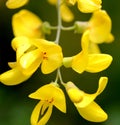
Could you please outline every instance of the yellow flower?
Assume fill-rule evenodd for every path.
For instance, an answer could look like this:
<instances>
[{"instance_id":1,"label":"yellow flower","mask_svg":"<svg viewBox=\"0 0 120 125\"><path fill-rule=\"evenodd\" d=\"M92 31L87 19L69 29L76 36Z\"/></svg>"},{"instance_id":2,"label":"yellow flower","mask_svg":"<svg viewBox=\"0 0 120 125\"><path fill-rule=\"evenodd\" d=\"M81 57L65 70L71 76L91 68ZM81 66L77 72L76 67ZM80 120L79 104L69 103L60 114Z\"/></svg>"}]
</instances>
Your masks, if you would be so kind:
<instances>
[{"instance_id":1,"label":"yellow flower","mask_svg":"<svg viewBox=\"0 0 120 125\"><path fill-rule=\"evenodd\" d=\"M105 10L97 10L99 11L95 11L92 16L88 23L89 27L88 30L90 31L89 33L89 37L90 41L99 44L97 43L110 42L114 40L113 34L112 36L111 31L112 24L111 20L109 16Z\"/></svg>"},{"instance_id":2,"label":"yellow flower","mask_svg":"<svg viewBox=\"0 0 120 125\"><path fill-rule=\"evenodd\" d=\"M98 44L100 44L104 42L109 43L113 41L114 39L114 37L111 32L112 23L110 18L106 11L104 10L97 10L99 11L95 11L92 16L88 22L82 22L76 21L75 24L75 32L79 33L83 33L83 37L88 37L84 39L87 39L89 41L88 52L90 54L95 54L99 53L99 54L101 53L99 48Z\"/></svg>"},{"instance_id":3,"label":"yellow flower","mask_svg":"<svg viewBox=\"0 0 120 125\"><path fill-rule=\"evenodd\" d=\"M20 37L18 38L14 38L12 42L12 47L16 52L16 62L9 62L8 64L11 69L5 72L0 75L0 80L3 84L8 85L16 85L21 83L25 81L29 78L31 77L32 73L28 74L24 74L21 70L19 63L19 61L21 57L22 56L29 50L33 48L34 48L34 47L27 37ZM18 39L20 40L17 40Z\"/></svg>"},{"instance_id":4,"label":"yellow flower","mask_svg":"<svg viewBox=\"0 0 120 125\"><path fill-rule=\"evenodd\" d=\"M62 61L63 57L61 47L58 45L52 42L47 41L42 39L33 39L23 36L19 37L15 37L12 41L12 47L16 52L16 62L12 62L8 63L11 69L5 72L0 75L0 80L3 84L8 85L16 85L21 83L25 81L37 70L41 63L41 69L44 74L47 74L52 72L62 65Z\"/></svg>"},{"instance_id":5,"label":"yellow flower","mask_svg":"<svg viewBox=\"0 0 120 125\"><path fill-rule=\"evenodd\" d=\"M7 0L6 5L9 9L15 9L23 6L30 0Z\"/></svg>"},{"instance_id":6,"label":"yellow flower","mask_svg":"<svg viewBox=\"0 0 120 125\"><path fill-rule=\"evenodd\" d=\"M43 38L43 36L44 36L42 31L41 30L42 22L40 18L38 16L31 12L27 10L23 9L24 10L21 10L15 14L14 14L12 18L12 22L13 32L15 36L25 36L35 38Z\"/></svg>"},{"instance_id":7,"label":"yellow flower","mask_svg":"<svg viewBox=\"0 0 120 125\"><path fill-rule=\"evenodd\" d=\"M66 22L70 22L73 21L74 17L73 13L71 11L66 3L62 0L61 1L61 7L60 5L61 16L62 20ZM52 5L56 5L57 4L57 0L48 0L48 2Z\"/></svg>"},{"instance_id":8,"label":"yellow flower","mask_svg":"<svg viewBox=\"0 0 120 125\"><path fill-rule=\"evenodd\" d=\"M78 4L78 8L81 12L86 13L90 13L100 9L101 8L102 0L69 0L67 1L73 5L76 3Z\"/></svg>"},{"instance_id":9,"label":"yellow flower","mask_svg":"<svg viewBox=\"0 0 120 125\"><path fill-rule=\"evenodd\" d=\"M95 101L94 101L97 96L102 93L106 86L108 81L108 78L106 77L101 77L99 80L99 85L97 90L94 94L90 94L86 93L75 86L72 82L68 82L65 87L66 87L66 90L72 102L73 102L79 113L83 118L89 121L96 122L102 122L106 120L108 116L107 115Z\"/></svg>"},{"instance_id":10,"label":"yellow flower","mask_svg":"<svg viewBox=\"0 0 120 125\"><path fill-rule=\"evenodd\" d=\"M114 37L111 32L112 24L111 18L109 16L105 10L97 10L99 11L95 11L92 15L92 16L89 21L84 22L76 21L75 24L75 32L77 33L81 33L85 34L84 33L89 31L89 41L95 43L94 45L97 44L101 43L106 42L108 43L113 41L114 39Z\"/></svg>"},{"instance_id":11,"label":"yellow flower","mask_svg":"<svg viewBox=\"0 0 120 125\"><path fill-rule=\"evenodd\" d=\"M74 56L72 57L67 57L63 59L63 65L66 67L72 67L72 69L79 73L84 73L82 72L87 71L93 73L99 72L105 70L107 68L108 68L112 61L112 56L111 56L108 54L92 53L89 52L89 32L85 32L82 37L81 43L82 51Z\"/></svg>"},{"instance_id":12,"label":"yellow flower","mask_svg":"<svg viewBox=\"0 0 120 125\"><path fill-rule=\"evenodd\" d=\"M31 125L45 125L48 121L49 120L52 113L53 106L54 106L61 111L61 112L66 113L66 106L65 97L63 91L55 85L57 83L51 83L43 86L33 93L28 96L31 98L40 100L40 101L35 107L32 113L31 118ZM40 115L41 117L39 120Z\"/></svg>"},{"instance_id":13,"label":"yellow flower","mask_svg":"<svg viewBox=\"0 0 120 125\"><path fill-rule=\"evenodd\" d=\"M82 45L82 51L76 55L74 57L73 55L73 59L71 65L71 66L73 69L74 70L79 73L81 73L85 71L87 71L93 73L99 72L105 70L107 68L108 68L112 61L112 56L111 56L108 54L104 54L94 53L90 54L89 51L88 46L89 48L89 41L88 34L87 32L83 35L81 43Z\"/></svg>"},{"instance_id":14,"label":"yellow flower","mask_svg":"<svg viewBox=\"0 0 120 125\"><path fill-rule=\"evenodd\" d=\"M12 40L12 45L14 49L15 50L16 50L19 66L20 69L25 75L32 74L37 70L41 63L41 67L42 73L47 74L52 72L62 65L62 58L63 60L62 50L60 46L52 42L42 39L33 39L25 37L17 37ZM24 44L19 44L22 43ZM26 41L26 45L25 43Z\"/></svg>"}]
</instances>

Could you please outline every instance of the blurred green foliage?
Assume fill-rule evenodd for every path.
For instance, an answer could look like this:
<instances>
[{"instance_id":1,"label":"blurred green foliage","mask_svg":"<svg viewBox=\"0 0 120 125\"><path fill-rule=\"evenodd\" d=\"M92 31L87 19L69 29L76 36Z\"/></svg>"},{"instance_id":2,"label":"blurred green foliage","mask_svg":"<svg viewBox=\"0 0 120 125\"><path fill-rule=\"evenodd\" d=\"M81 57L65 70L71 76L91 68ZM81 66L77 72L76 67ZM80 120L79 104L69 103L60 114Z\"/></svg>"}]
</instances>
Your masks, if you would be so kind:
<instances>
[{"instance_id":1,"label":"blurred green foliage","mask_svg":"<svg viewBox=\"0 0 120 125\"><path fill-rule=\"evenodd\" d=\"M94 92L97 87L98 80L100 76L109 76L109 82L107 87L105 90L96 100L107 113L109 117L107 121L103 123L92 123L85 120L80 116L75 108L66 95L67 103L67 114L63 114L54 108L52 116L47 125L55 125L55 124L59 125L63 124L64 125L68 124L69 125L75 125L79 124L84 125L118 125L120 122L120 89L119 91L120 85L120 45L120 13L119 15L120 9L120 1L118 0L115 1L111 0L103 0L102 8L106 10L110 16L112 20L113 27L112 28L112 32L115 37L115 41L110 44L104 44L100 45L101 51L113 55L113 62L110 67L106 70L102 72L96 74L84 73L80 75L76 73L69 69L62 68L63 78L66 82L70 80L74 82L78 86L82 89L87 92ZM50 82L55 79L55 73L48 75L43 75L38 68L38 70L30 79L23 83L17 86L6 86L0 83L0 125L30 125L30 116L32 111L34 107L37 102L36 100L32 100L28 98L28 95L33 92L38 88L43 85ZM13 37L11 22L11 18L14 13L18 12L21 8L13 10L7 9L5 5L5 0L0 0L0 73L1 73L9 69L7 63L7 62L11 61L15 61L15 53L11 47L11 40ZM31 0L26 6L22 7L30 10L37 14L44 21L49 21L53 25L57 25L57 17L56 8L47 4L46 0ZM61 47L62 45L64 55L67 56L76 54L79 50L78 45L79 47L80 41L80 35L75 34L71 31L67 32L62 32L60 41ZM91 15L87 14L80 13L75 7L71 7L75 15L75 20L88 20ZM55 32L52 32L52 34L47 36L47 39L51 40L55 40ZM72 25L73 22L68 24L64 23L65 26Z\"/></svg>"}]
</instances>

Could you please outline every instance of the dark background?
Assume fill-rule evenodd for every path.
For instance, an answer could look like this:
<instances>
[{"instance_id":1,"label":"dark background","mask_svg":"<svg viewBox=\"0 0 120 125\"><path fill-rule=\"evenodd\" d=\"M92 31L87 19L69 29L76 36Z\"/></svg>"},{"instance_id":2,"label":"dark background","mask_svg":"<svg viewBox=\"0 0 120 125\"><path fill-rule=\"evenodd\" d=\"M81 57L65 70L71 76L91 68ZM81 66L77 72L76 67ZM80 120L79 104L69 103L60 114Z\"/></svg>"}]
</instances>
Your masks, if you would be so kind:
<instances>
[{"instance_id":1,"label":"dark background","mask_svg":"<svg viewBox=\"0 0 120 125\"><path fill-rule=\"evenodd\" d=\"M85 120L80 116L74 106L70 101L66 94L67 109L67 113L65 114L62 113L55 108L54 109L51 118L47 124L48 125L62 125L60 124L67 125L65 124L72 125L118 125L120 122L120 83L120 34L120 13L119 15L120 9L120 1L118 0L115 1L111 0L103 0L102 8L106 10L110 16L112 20L112 32L115 37L115 41L110 44L104 44L100 45L101 50L103 53L107 53L113 56L113 61L110 67L106 70L102 72L94 74L89 73L85 72L82 74L78 74L70 69L66 69L62 66L62 77L65 82L69 81L73 81L76 85L85 91L89 93L93 93L97 89L98 81L101 76L105 76L109 77L109 81L107 86L105 90L96 100L97 103L100 104L103 109L107 112L109 117L108 120L102 123L92 123ZM30 79L23 83L17 86L6 86L1 83L0 86L0 125L30 125L29 119L32 111L37 102L36 100L28 99L28 95L33 92L41 86L50 82L55 79L55 72L48 75L44 75L40 72L39 68ZM44 0L31 0L27 5L23 7L18 9L12 10L7 9L5 5L5 0L0 0L0 74L9 69L7 62L15 61L15 53L11 47L11 41L13 37L12 29L11 24L11 16L18 11L23 8L29 9L35 13L40 16L43 21L49 21L52 25L56 25L57 21L56 8L50 5ZM74 31L65 32L65 31L61 33L60 45L61 45L63 49L64 56L70 56L75 54L79 52L80 39L80 35L72 33ZM86 20L86 21L90 18L91 14L86 14L80 13L76 7L71 7L75 15L75 20ZM50 40L55 40L55 31L53 31L51 35L47 35L46 38ZM68 24L63 22L63 25L68 26L73 25L73 22Z\"/></svg>"}]
</instances>

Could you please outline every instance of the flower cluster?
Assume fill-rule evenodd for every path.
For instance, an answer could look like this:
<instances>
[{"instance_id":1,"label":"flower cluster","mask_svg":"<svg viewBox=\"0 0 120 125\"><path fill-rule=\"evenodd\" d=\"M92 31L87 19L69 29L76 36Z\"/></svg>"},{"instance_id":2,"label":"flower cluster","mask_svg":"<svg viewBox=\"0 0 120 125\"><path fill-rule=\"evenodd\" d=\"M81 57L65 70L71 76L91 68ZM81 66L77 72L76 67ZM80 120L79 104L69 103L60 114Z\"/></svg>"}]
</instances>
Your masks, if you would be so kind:
<instances>
[{"instance_id":1,"label":"flower cluster","mask_svg":"<svg viewBox=\"0 0 120 125\"><path fill-rule=\"evenodd\" d=\"M30 78L35 71L40 67L41 72L44 74L49 74L57 70L56 74L56 79L50 81L55 81L41 87L33 93L28 96L34 99L40 100L33 110L31 117L31 125L45 125L48 121L52 113L53 105L62 112L66 114L66 101L64 91L60 88L61 86L65 87L66 92L75 106L81 116L85 119L89 121L96 122L102 122L106 120L108 116L107 115L98 104L94 101L97 96L102 93L106 86L108 81L108 77L100 77L97 90L94 94L89 94L83 91L76 86L70 79L67 83L63 82L62 75L59 69L63 66L67 68L71 68L77 73L82 74L83 72L96 73L100 72L108 68L113 60L111 55L107 54L101 52L99 45L105 42L109 43L113 41L114 37L111 32L112 24L111 20L109 16L105 10L102 10L102 0L46 0L51 5L56 6L58 14L58 26L53 26L48 22L44 22L35 14L29 10L23 9L13 15L12 20L12 25L14 37L11 42L11 46L16 53L16 61L7 63L11 69L5 72L0 75L0 82L6 85L16 85L21 83L25 81ZM59 43L60 43L60 36L62 30L69 31L67 30L72 30L76 33L82 34L81 38L80 47L79 53L76 54L69 57L64 57L63 54L62 48ZM77 5L80 12L85 13L92 13L91 18L87 21L75 21L73 25L74 26L66 27L62 26L62 21L68 22L73 21L74 15L68 6ZM18 8L28 3L28 0L9 0L6 2L6 6L11 9ZM51 30L57 30L56 38L55 41L50 41L46 39L46 34L50 34Z\"/></svg>"}]
</instances>

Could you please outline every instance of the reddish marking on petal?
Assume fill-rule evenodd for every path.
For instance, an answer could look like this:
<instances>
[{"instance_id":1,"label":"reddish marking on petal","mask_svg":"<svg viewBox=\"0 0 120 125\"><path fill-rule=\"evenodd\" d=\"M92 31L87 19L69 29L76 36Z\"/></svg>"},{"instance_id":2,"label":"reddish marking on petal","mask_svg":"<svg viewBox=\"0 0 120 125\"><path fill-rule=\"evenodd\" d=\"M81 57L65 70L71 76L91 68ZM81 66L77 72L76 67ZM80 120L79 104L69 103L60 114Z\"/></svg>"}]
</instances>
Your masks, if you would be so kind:
<instances>
[{"instance_id":1,"label":"reddish marking on petal","mask_svg":"<svg viewBox=\"0 0 120 125\"><path fill-rule=\"evenodd\" d=\"M43 59L47 59L46 60L48 59L47 54L46 52L43 52Z\"/></svg>"},{"instance_id":2,"label":"reddish marking on petal","mask_svg":"<svg viewBox=\"0 0 120 125\"><path fill-rule=\"evenodd\" d=\"M51 103L55 100L52 98L50 99L45 100L49 103Z\"/></svg>"}]
</instances>

